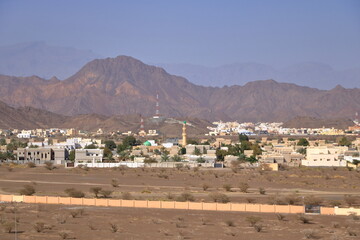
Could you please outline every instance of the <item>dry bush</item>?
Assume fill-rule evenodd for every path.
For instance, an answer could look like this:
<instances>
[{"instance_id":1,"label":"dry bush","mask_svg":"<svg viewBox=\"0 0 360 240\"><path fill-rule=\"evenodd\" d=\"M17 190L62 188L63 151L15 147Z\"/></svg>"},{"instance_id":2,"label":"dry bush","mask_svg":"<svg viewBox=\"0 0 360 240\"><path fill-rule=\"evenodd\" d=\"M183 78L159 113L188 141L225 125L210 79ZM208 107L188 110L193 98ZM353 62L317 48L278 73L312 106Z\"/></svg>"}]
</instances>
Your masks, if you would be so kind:
<instances>
[{"instance_id":1,"label":"dry bush","mask_svg":"<svg viewBox=\"0 0 360 240\"><path fill-rule=\"evenodd\" d=\"M235 227L234 221L232 220L226 220L225 222L226 226L231 227Z\"/></svg>"},{"instance_id":2,"label":"dry bush","mask_svg":"<svg viewBox=\"0 0 360 240\"><path fill-rule=\"evenodd\" d=\"M345 195L344 198L344 200L349 207L353 207L352 206L357 204L358 200L359 199L355 196L349 195Z\"/></svg>"},{"instance_id":3,"label":"dry bush","mask_svg":"<svg viewBox=\"0 0 360 240\"><path fill-rule=\"evenodd\" d=\"M32 185L25 185L22 187L24 188L19 191L20 195L25 195L29 196L33 195L36 191L34 186Z\"/></svg>"},{"instance_id":4,"label":"dry bush","mask_svg":"<svg viewBox=\"0 0 360 240\"><path fill-rule=\"evenodd\" d=\"M45 223L41 222L36 222L33 226L34 230L39 233L44 231L45 229Z\"/></svg>"},{"instance_id":5,"label":"dry bush","mask_svg":"<svg viewBox=\"0 0 360 240\"><path fill-rule=\"evenodd\" d=\"M53 163L54 162L46 161L45 163L45 167L44 165L45 169L50 170L52 170L56 168Z\"/></svg>"},{"instance_id":6,"label":"dry bush","mask_svg":"<svg viewBox=\"0 0 360 240\"><path fill-rule=\"evenodd\" d=\"M2 223L3 230L7 233L12 233L14 228L15 227L14 222L10 221L12 222L8 221L6 221Z\"/></svg>"},{"instance_id":7,"label":"dry bush","mask_svg":"<svg viewBox=\"0 0 360 240\"><path fill-rule=\"evenodd\" d=\"M349 236L357 236L357 233L354 231L350 229L348 229L347 232Z\"/></svg>"},{"instance_id":8,"label":"dry bush","mask_svg":"<svg viewBox=\"0 0 360 240\"><path fill-rule=\"evenodd\" d=\"M65 224L67 220L67 216L64 214L59 214L55 215L55 217L56 221L60 224Z\"/></svg>"},{"instance_id":9,"label":"dry bush","mask_svg":"<svg viewBox=\"0 0 360 240\"><path fill-rule=\"evenodd\" d=\"M257 201L253 198L247 198L245 199L247 203L254 203Z\"/></svg>"},{"instance_id":10,"label":"dry bush","mask_svg":"<svg viewBox=\"0 0 360 240\"><path fill-rule=\"evenodd\" d=\"M290 194L284 197L284 200L283 200L286 204L293 205L299 204L301 201L300 197L297 194L293 193L295 194Z\"/></svg>"},{"instance_id":11,"label":"dry bush","mask_svg":"<svg viewBox=\"0 0 360 240\"><path fill-rule=\"evenodd\" d=\"M203 225L207 225L211 222L210 221L209 219L201 218L201 224Z\"/></svg>"},{"instance_id":12,"label":"dry bush","mask_svg":"<svg viewBox=\"0 0 360 240\"><path fill-rule=\"evenodd\" d=\"M340 224L337 222L332 222L332 227L335 228L340 228Z\"/></svg>"},{"instance_id":13,"label":"dry bush","mask_svg":"<svg viewBox=\"0 0 360 240\"><path fill-rule=\"evenodd\" d=\"M314 239L318 238L317 236L317 232L315 230L311 229L306 229L302 231L304 235L305 238L308 239Z\"/></svg>"},{"instance_id":14,"label":"dry bush","mask_svg":"<svg viewBox=\"0 0 360 240\"><path fill-rule=\"evenodd\" d=\"M310 224L311 222L311 218L308 217L304 214L298 214L298 219L304 224Z\"/></svg>"},{"instance_id":15,"label":"dry bush","mask_svg":"<svg viewBox=\"0 0 360 240\"><path fill-rule=\"evenodd\" d=\"M215 192L210 194L209 193L209 197L215 202L223 203L227 203L230 202L229 197L225 194Z\"/></svg>"},{"instance_id":16,"label":"dry bush","mask_svg":"<svg viewBox=\"0 0 360 240\"><path fill-rule=\"evenodd\" d=\"M110 230L113 234L114 233L118 232L119 228L117 224L113 223L110 223Z\"/></svg>"},{"instance_id":17,"label":"dry bush","mask_svg":"<svg viewBox=\"0 0 360 240\"><path fill-rule=\"evenodd\" d=\"M27 165L28 168L35 168L36 166L37 165L33 162L28 162Z\"/></svg>"},{"instance_id":18,"label":"dry bush","mask_svg":"<svg viewBox=\"0 0 360 240\"><path fill-rule=\"evenodd\" d=\"M241 192L246 193L247 193L249 188L249 184L245 182L241 182L239 185L239 188Z\"/></svg>"},{"instance_id":19,"label":"dry bush","mask_svg":"<svg viewBox=\"0 0 360 240\"><path fill-rule=\"evenodd\" d=\"M307 205L320 205L322 204L323 200L318 197L317 197L313 195L308 195L306 196L305 196L304 200L304 204Z\"/></svg>"},{"instance_id":20,"label":"dry bush","mask_svg":"<svg viewBox=\"0 0 360 240\"><path fill-rule=\"evenodd\" d=\"M111 185L114 187L119 187L119 184L117 179L113 178L111 181Z\"/></svg>"},{"instance_id":21,"label":"dry bush","mask_svg":"<svg viewBox=\"0 0 360 240\"><path fill-rule=\"evenodd\" d=\"M68 194L69 197L78 198L82 198L86 195L81 191L73 188L67 188L69 189L65 189L64 191L67 195Z\"/></svg>"},{"instance_id":22,"label":"dry bush","mask_svg":"<svg viewBox=\"0 0 360 240\"><path fill-rule=\"evenodd\" d=\"M99 197L99 193L103 190L102 189L101 187L92 187L91 189L90 187L90 192L94 194L96 199L97 198Z\"/></svg>"},{"instance_id":23,"label":"dry bush","mask_svg":"<svg viewBox=\"0 0 360 240\"><path fill-rule=\"evenodd\" d=\"M265 195L266 194L266 190L264 188L260 187L259 189L259 193L262 195Z\"/></svg>"},{"instance_id":24,"label":"dry bush","mask_svg":"<svg viewBox=\"0 0 360 240\"><path fill-rule=\"evenodd\" d=\"M349 214L349 218L350 217L354 220L356 220L354 221L360 220L360 217L356 214L358 213L352 212L354 213Z\"/></svg>"},{"instance_id":25,"label":"dry bush","mask_svg":"<svg viewBox=\"0 0 360 240\"><path fill-rule=\"evenodd\" d=\"M227 192L230 192L232 187L230 184L224 184L223 187Z\"/></svg>"},{"instance_id":26,"label":"dry bush","mask_svg":"<svg viewBox=\"0 0 360 240\"><path fill-rule=\"evenodd\" d=\"M253 226L256 232L261 232L263 228L263 225L261 224L256 224Z\"/></svg>"},{"instance_id":27,"label":"dry bush","mask_svg":"<svg viewBox=\"0 0 360 240\"><path fill-rule=\"evenodd\" d=\"M70 211L70 215L74 218L75 218L80 215L80 213L79 209L75 209Z\"/></svg>"},{"instance_id":28,"label":"dry bush","mask_svg":"<svg viewBox=\"0 0 360 240\"><path fill-rule=\"evenodd\" d=\"M6 211L4 210L8 207L4 204L0 204L0 210L1 212Z\"/></svg>"},{"instance_id":29,"label":"dry bush","mask_svg":"<svg viewBox=\"0 0 360 240\"><path fill-rule=\"evenodd\" d=\"M275 194L274 195L270 195L267 199L269 200L267 200L268 204L275 205L281 205L283 204L283 200L278 196L280 195Z\"/></svg>"},{"instance_id":30,"label":"dry bush","mask_svg":"<svg viewBox=\"0 0 360 240\"><path fill-rule=\"evenodd\" d=\"M96 230L96 228L94 224L90 222L88 224L89 229L92 230Z\"/></svg>"},{"instance_id":31,"label":"dry bush","mask_svg":"<svg viewBox=\"0 0 360 240\"><path fill-rule=\"evenodd\" d=\"M203 190L206 191L209 189L209 185L205 183L202 185Z\"/></svg>"},{"instance_id":32,"label":"dry bush","mask_svg":"<svg viewBox=\"0 0 360 240\"><path fill-rule=\"evenodd\" d=\"M169 193L166 194L166 198L169 200L174 200L175 198L174 194L173 194L169 192Z\"/></svg>"},{"instance_id":33,"label":"dry bush","mask_svg":"<svg viewBox=\"0 0 360 240\"><path fill-rule=\"evenodd\" d=\"M279 221L285 221L285 215L278 213L277 212L276 216Z\"/></svg>"},{"instance_id":34,"label":"dry bush","mask_svg":"<svg viewBox=\"0 0 360 240\"><path fill-rule=\"evenodd\" d=\"M134 197L130 194L132 193L127 192L123 192L121 198L121 199L128 200L132 200L133 198Z\"/></svg>"},{"instance_id":35,"label":"dry bush","mask_svg":"<svg viewBox=\"0 0 360 240\"><path fill-rule=\"evenodd\" d=\"M58 233L61 239L68 239L69 235L70 235L69 231L67 231L61 230L63 231L59 231Z\"/></svg>"},{"instance_id":36,"label":"dry bush","mask_svg":"<svg viewBox=\"0 0 360 240\"><path fill-rule=\"evenodd\" d=\"M11 172L14 170L13 167L8 166L7 169L10 173Z\"/></svg>"},{"instance_id":37,"label":"dry bush","mask_svg":"<svg viewBox=\"0 0 360 240\"><path fill-rule=\"evenodd\" d=\"M255 224L259 223L262 219L261 217L254 216L250 216L246 218L246 221L251 225L249 226L254 227Z\"/></svg>"},{"instance_id":38,"label":"dry bush","mask_svg":"<svg viewBox=\"0 0 360 240\"><path fill-rule=\"evenodd\" d=\"M104 198L109 198L113 192L114 191L108 190L101 190L100 193L103 197Z\"/></svg>"},{"instance_id":39,"label":"dry bush","mask_svg":"<svg viewBox=\"0 0 360 240\"><path fill-rule=\"evenodd\" d=\"M342 202L338 200L330 200L329 203L329 205L333 207L338 206L338 207L342 205Z\"/></svg>"},{"instance_id":40,"label":"dry bush","mask_svg":"<svg viewBox=\"0 0 360 240\"><path fill-rule=\"evenodd\" d=\"M193 202L191 201L195 201L195 199L194 195L190 194L192 193L185 192L183 193L179 196L176 199L176 200L182 202L189 201Z\"/></svg>"}]
</instances>

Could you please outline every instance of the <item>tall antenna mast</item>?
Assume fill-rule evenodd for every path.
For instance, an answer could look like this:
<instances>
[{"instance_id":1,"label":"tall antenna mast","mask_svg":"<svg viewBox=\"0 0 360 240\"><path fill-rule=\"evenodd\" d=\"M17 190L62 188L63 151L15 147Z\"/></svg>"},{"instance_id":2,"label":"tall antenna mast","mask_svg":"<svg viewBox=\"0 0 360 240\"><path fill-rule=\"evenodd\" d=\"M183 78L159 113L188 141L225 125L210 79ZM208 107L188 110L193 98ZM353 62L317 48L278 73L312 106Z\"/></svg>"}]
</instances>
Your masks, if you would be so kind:
<instances>
[{"instance_id":1,"label":"tall antenna mast","mask_svg":"<svg viewBox=\"0 0 360 240\"><path fill-rule=\"evenodd\" d=\"M159 118L160 117L159 108L159 95L157 92L156 97L156 110L154 118Z\"/></svg>"}]
</instances>

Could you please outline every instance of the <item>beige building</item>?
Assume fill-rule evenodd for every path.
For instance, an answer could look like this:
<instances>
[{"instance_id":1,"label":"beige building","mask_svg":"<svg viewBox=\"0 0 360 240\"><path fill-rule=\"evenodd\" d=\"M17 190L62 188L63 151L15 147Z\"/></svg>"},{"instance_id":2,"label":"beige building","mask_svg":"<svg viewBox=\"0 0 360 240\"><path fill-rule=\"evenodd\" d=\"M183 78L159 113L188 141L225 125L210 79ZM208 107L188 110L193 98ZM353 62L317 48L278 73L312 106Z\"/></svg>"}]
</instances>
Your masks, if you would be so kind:
<instances>
[{"instance_id":1,"label":"beige building","mask_svg":"<svg viewBox=\"0 0 360 240\"><path fill-rule=\"evenodd\" d=\"M306 160L302 160L302 165L307 166L329 167L335 166L336 167L345 167L347 166L347 162L344 158L344 153L349 149L346 147L311 147L307 148Z\"/></svg>"},{"instance_id":2,"label":"beige building","mask_svg":"<svg viewBox=\"0 0 360 240\"><path fill-rule=\"evenodd\" d=\"M80 163L90 163L95 162L93 163L102 162L103 158L103 149L76 149L75 152L75 162Z\"/></svg>"}]
</instances>

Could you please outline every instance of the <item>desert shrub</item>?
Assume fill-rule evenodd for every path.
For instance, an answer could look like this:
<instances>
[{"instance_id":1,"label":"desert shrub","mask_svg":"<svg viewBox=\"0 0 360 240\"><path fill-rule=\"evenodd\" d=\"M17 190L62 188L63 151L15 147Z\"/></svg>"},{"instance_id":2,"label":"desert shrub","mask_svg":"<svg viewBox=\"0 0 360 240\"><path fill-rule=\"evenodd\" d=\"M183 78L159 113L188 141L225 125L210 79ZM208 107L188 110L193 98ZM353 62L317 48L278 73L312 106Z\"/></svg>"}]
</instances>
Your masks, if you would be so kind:
<instances>
[{"instance_id":1,"label":"desert shrub","mask_svg":"<svg viewBox=\"0 0 360 240\"><path fill-rule=\"evenodd\" d=\"M278 213L277 212L276 216L279 221L284 221L285 219L285 215Z\"/></svg>"},{"instance_id":2,"label":"desert shrub","mask_svg":"<svg viewBox=\"0 0 360 240\"><path fill-rule=\"evenodd\" d=\"M360 217L354 212L350 214L349 217L350 217L354 220L356 221L360 219Z\"/></svg>"},{"instance_id":3,"label":"desert shrub","mask_svg":"<svg viewBox=\"0 0 360 240\"><path fill-rule=\"evenodd\" d=\"M245 182L243 182L239 184L239 188L241 192L246 193L247 193L249 188L249 184Z\"/></svg>"},{"instance_id":4,"label":"desert shrub","mask_svg":"<svg viewBox=\"0 0 360 240\"><path fill-rule=\"evenodd\" d=\"M337 222L332 222L332 227L335 228L340 228L340 224Z\"/></svg>"},{"instance_id":5,"label":"desert shrub","mask_svg":"<svg viewBox=\"0 0 360 240\"><path fill-rule=\"evenodd\" d=\"M257 201L253 198L249 198L249 197L245 199L247 203L254 203Z\"/></svg>"},{"instance_id":6,"label":"desert shrub","mask_svg":"<svg viewBox=\"0 0 360 240\"><path fill-rule=\"evenodd\" d=\"M275 205L279 205L283 204L283 202L281 198L276 194L272 195L271 194L268 198L267 202L270 204Z\"/></svg>"},{"instance_id":7,"label":"desert shrub","mask_svg":"<svg viewBox=\"0 0 360 240\"><path fill-rule=\"evenodd\" d=\"M299 203L301 202L299 201L301 201L299 196L298 195L294 193L295 194L290 194L284 197L284 202L287 204L291 205L295 205Z\"/></svg>"},{"instance_id":8,"label":"desert shrub","mask_svg":"<svg viewBox=\"0 0 360 240\"><path fill-rule=\"evenodd\" d=\"M14 228L15 227L14 222L10 221L12 222L8 221L6 221L2 223L2 226L5 232L8 233L12 233Z\"/></svg>"},{"instance_id":9,"label":"desert shrub","mask_svg":"<svg viewBox=\"0 0 360 240\"><path fill-rule=\"evenodd\" d=\"M11 172L14 170L13 167L8 166L7 169L10 173Z\"/></svg>"},{"instance_id":10,"label":"desert shrub","mask_svg":"<svg viewBox=\"0 0 360 240\"><path fill-rule=\"evenodd\" d=\"M96 199L97 198L99 197L99 193L103 190L102 189L101 187L92 187L91 189L90 187L90 192L94 194Z\"/></svg>"},{"instance_id":11,"label":"desert shrub","mask_svg":"<svg viewBox=\"0 0 360 240\"><path fill-rule=\"evenodd\" d=\"M190 194L192 193L185 192L183 193L175 199L178 201L184 202L187 201L195 201L195 199L194 195Z\"/></svg>"},{"instance_id":12,"label":"desert shrub","mask_svg":"<svg viewBox=\"0 0 360 240\"><path fill-rule=\"evenodd\" d=\"M36 166L37 165L33 162L28 162L27 165L28 168L35 168Z\"/></svg>"},{"instance_id":13,"label":"desert shrub","mask_svg":"<svg viewBox=\"0 0 360 240\"><path fill-rule=\"evenodd\" d=\"M67 220L67 216L64 214L59 214L55 215L55 217L56 221L60 224L65 224Z\"/></svg>"},{"instance_id":14,"label":"desert shrub","mask_svg":"<svg viewBox=\"0 0 360 240\"><path fill-rule=\"evenodd\" d=\"M56 168L53 163L54 162L46 161L45 163L45 167L44 165L45 169L50 170L52 170Z\"/></svg>"},{"instance_id":15,"label":"desert shrub","mask_svg":"<svg viewBox=\"0 0 360 240\"><path fill-rule=\"evenodd\" d=\"M44 231L45 229L45 223L41 222L36 222L33 226L34 230L39 233Z\"/></svg>"},{"instance_id":16,"label":"desert shrub","mask_svg":"<svg viewBox=\"0 0 360 240\"><path fill-rule=\"evenodd\" d=\"M263 225L261 224L256 224L253 226L256 232L261 232L263 228Z\"/></svg>"},{"instance_id":17,"label":"desert shrub","mask_svg":"<svg viewBox=\"0 0 360 240\"><path fill-rule=\"evenodd\" d=\"M130 194L132 193L127 192L123 192L121 198L125 200L132 200L133 198L134 197Z\"/></svg>"},{"instance_id":18,"label":"desert shrub","mask_svg":"<svg viewBox=\"0 0 360 240\"><path fill-rule=\"evenodd\" d=\"M29 185L25 185L24 184L23 189L22 189L18 192L22 195L26 195L29 196L33 195L36 191L34 187L35 186Z\"/></svg>"},{"instance_id":19,"label":"desert shrub","mask_svg":"<svg viewBox=\"0 0 360 240\"><path fill-rule=\"evenodd\" d=\"M63 231L59 231L59 233L58 233L61 239L68 239L69 235L70 235L68 231L67 231L61 230Z\"/></svg>"},{"instance_id":20,"label":"desert shrub","mask_svg":"<svg viewBox=\"0 0 360 240\"><path fill-rule=\"evenodd\" d=\"M345 195L344 198L344 200L349 207L353 207L351 206L356 205L358 200L357 197L350 195Z\"/></svg>"},{"instance_id":21,"label":"desert shrub","mask_svg":"<svg viewBox=\"0 0 360 240\"><path fill-rule=\"evenodd\" d=\"M78 210L80 209L75 209L70 211L70 215L74 218L75 218L81 214L82 213Z\"/></svg>"},{"instance_id":22,"label":"desert shrub","mask_svg":"<svg viewBox=\"0 0 360 240\"><path fill-rule=\"evenodd\" d=\"M67 190L66 188L64 192L70 197L77 198L82 198L86 195L81 191L73 188L68 188Z\"/></svg>"},{"instance_id":23,"label":"desert shrub","mask_svg":"<svg viewBox=\"0 0 360 240\"><path fill-rule=\"evenodd\" d=\"M226 226L230 227L234 227L235 225L233 220L226 220L225 222Z\"/></svg>"},{"instance_id":24,"label":"desert shrub","mask_svg":"<svg viewBox=\"0 0 360 240\"><path fill-rule=\"evenodd\" d=\"M166 194L166 198L169 200L171 200L175 199L175 198L174 194L173 194L169 192L169 193Z\"/></svg>"},{"instance_id":25,"label":"desert shrub","mask_svg":"<svg viewBox=\"0 0 360 240\"><path fill-rule=\"evenodd\" d=\"M225 194L214 192L216 193L213 193L209 194L209 197L215 202L223 203L227 203L230 202L229 197Z\"/></svg>"},{"instance_id":26,"label":"desert shrub","mask_svg":"<svg viewBox=\"0 0 360 240\"><path fill-rule=\"evenodd\" d=\"M320 204L324 201L323 200L313 195L307 195L309 196L305 196L304 200L304 204L307 205L322 205Z\"/></svg>"},{"instance_id":27,"label":"desert shrub","mask_svg":"<svg viewBox=\"0 0 360 240\"><path fill-rule=\"evenodd\" d=\"M333 207L336 206L341 206L342 204L342 202L338 200L331 200L330 202L329 200L329 205Z\"/></svg>"},{"instance_id":28,"label":"desert shrub","mask_svg":"<svg viewBox=\"0 0 360 240\"><path fill-rule=\"evenodd\" d=\"M1 213L3 210L4 212L7 206L4 204L0 204L0 209Z\"/></svg>"},{"instance_id":29,"label":"desert shrub","mask_svg":"<svg viewBox=\"0 0 360 240\"><path fill-rule=\"evenodd\" d=\"M96 230L96 228L94 224L90 222L88 224L89 229L92 230Z\"/></svg>"},{"instance_id":30,"label":"desert shrub","mask_svg":"<svg viewBox=\"0 0 360 240\"><path fill-rule=\"evenodd\" d=\"M204 183L202 186L203 190L206 191L208 190L209 186L208 184Z\"/></svg>"},{"instance_id":31,"label":"desert shrub","mask_svg":"<svg viewBox=\"0 0 360 240\"><path fill-rule=\"evenodd\" d=\"M357 236L357 233L354 231L350 229L348 229L347 232L349 236Z\"/></svg>"},{"instance_id":32,"label":"desert shrub","mask_svg":"<svg viewBox=\"0 0 360 240\"><path fill-rule=\"evenodd\" d=\"M310 224L311 223L311 219L304 214L299 214L298 217L299 221L303 223L304 224Z\"/></svg>"},{"instance_id":33,"label":"desert shrub","mask_svg":"<svg viewBox=\"0 0 360 240\"><path fill-rule=\"evenodd\" d=\"M201 218L201 224L204 225L208 225L210 222L210 220L205 218Z\"/></svg>"},{"instance_id":34,"label":"desert shrub","mask_svg":"<svg viewBox=\"0 0 360 240\"><path fill-rule=\"evenodd\" d=\"M111 180L111 185L114 187L118 187L119 185L118 180L114 178Z\"/></svg>"},{"instance_id":35,"label":"desert shrub","mask_svg":"<svg viewBox=\"0 0 360 240\"><path fill-rule=\"evenodd\" d=\"M262 195L265 195L266 194L266 190L264 188L260 187L259 189L259 193Z\"/></svg>"},{"instance_id":36,"label":"desert shrub","mask_svg":"<svg viewBox=\"0 0 360 240\"><path fill-rule=\"evenodd\" d=\"M117 224L113 223L110 223L110 230L113 234L114 233L118 232L119 228Z\"/></svg>"},{"instance_id":37,"label":"desert shrub","mask_svg":"<svg viewBox=\"0 0 360 240\"><path fill-rule=\"evenodd\" d=\"M246 218L246 221L251 225L249 226L254 227L255 225L256 224L262 220L262 218L260 217L254 216L250 216Z\"/></svg>"},{"instance_id":38,"label":"desert shrub","mask_svg":"<svg viewBox=\"0 0 360 240\"><path fill-rule=\"evenodd\" d=\"M230 192L232 187L230 184L224 184L223 187L227 192Z\"/></svg>"},{"instance_id":39,"label":"desert shrub","mask_svg":"<svg viewBox=\"0 0 360 240\"><path fill-rule=\"evenodd\" d=\"M101 190L100 193L104 198L109 198L113 192L114 191L108 190Z\"/></svg>"},{"instance_id":40,"label":"desert shrub","mask_svg":"<svg viewBox=\"0 0 360 240\"><path fill-rule=\"evenodd\" d=\"M306 229L304 230L303 231L304 237L307 239L316 239L317 237L317 232L315 230L311 229Z\"/></svg>"}]
</instances>

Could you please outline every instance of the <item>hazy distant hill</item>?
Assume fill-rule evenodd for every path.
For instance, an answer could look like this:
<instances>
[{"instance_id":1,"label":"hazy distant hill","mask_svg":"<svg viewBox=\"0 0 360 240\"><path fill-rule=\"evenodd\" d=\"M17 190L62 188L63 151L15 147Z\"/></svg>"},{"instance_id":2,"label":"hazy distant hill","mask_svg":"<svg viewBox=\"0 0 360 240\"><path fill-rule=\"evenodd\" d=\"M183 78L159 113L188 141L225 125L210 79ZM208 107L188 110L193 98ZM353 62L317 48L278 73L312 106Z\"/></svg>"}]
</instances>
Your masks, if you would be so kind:
<instances>
[{"instance_id":1,"label":"hazy distant hill","mask_svg":"<svg viewBox=\"0 0 360 240\"><path fill-rule=\"evenodd\" d=\"M106 131L118 131L122 132L129 131L138 132L140 127L140 120L141 118L139 114L123 116L110 116L110 117L97 114L78 115L69 117L57 114L44 110L37 109L30 107L23 107L17 108L11 107L0 101L0 129L25 129L48 128L56 127L61 128L74 128L80 130L95 131L100 128ZM181 137L182 127L181 121L163 121L158 123L151 120L151 118L147 119L145 117L145 130L155 129L169 137ZM211 125L211 123L207 121L194 118L186 118L190 124L188 134L191 136L208 132L207 127Z\"/></svg>"},{"instance_id":2,"label":"hazy distant hill","mask_svg":"<svg viewBox=\"0 0 360 240\"><path fill-rule=\"evenodd\" d=\"M185 64L158 64L171 74L182 76L186 78L193 83L206 86L216 86L221 87L225 85L243 85L250 81L269 79L275 79L278 81L292 83L303 86L307 86L322 89L330 89L339 84L348 88L360 87L360 67L358 68L348 69L340 71L335 70L330 66L325 64L312 62L306 62L297 64L281 69L276 69L268 65L256 63L248 63L224 65L219 67L206 67L197 65Z\"/></svg>"},{"instance_id":3,"label":"hazy distant hill","mask_svg":"<svg viewBox=\"0 0 360 240\"><path fill-rule=\"evenodd\" d=\"M30 42L7 46L0 46L0 74L18 76L29 76L36 75L45 78L50 78L53 76L64 79L74 74L86 63L101 56L89 51L76 49L68 47L64 47L50 46L43 42Z\"/></svg>"},{"instance_id":4,"label":"hazy distant hill","mask_svg":"<svg viewBox=\"0 0 360 240\"><path fill-rule=\"evenodd\" d=\"M74 75L66 80L60 81L56 79L46 80L36 77L19 78L19 77L0 76L0 100L14 106L30 106L65 115L89 114L93 113L110 116L115 115L141 114L145 116L151 116L155 114L156 94L160 95L160 111L163 115L171 117L188 117L212 120L267 121L286 121L297 116L304 116L329 119L340 118L351 118L360 108L360 89L346 89L340 86L328 91L305 87L287 83L281 83L271 80L250 82L242 86L234 86L219 88L198 86L181 77L170 75L161 68L147 65L136 59L125 56L90 61Z\"/></svg>"}]
</instances>

